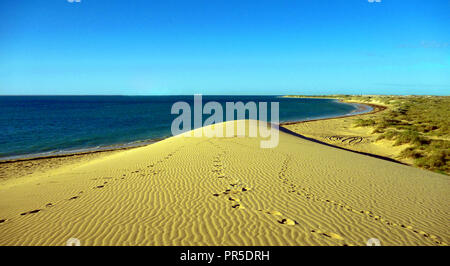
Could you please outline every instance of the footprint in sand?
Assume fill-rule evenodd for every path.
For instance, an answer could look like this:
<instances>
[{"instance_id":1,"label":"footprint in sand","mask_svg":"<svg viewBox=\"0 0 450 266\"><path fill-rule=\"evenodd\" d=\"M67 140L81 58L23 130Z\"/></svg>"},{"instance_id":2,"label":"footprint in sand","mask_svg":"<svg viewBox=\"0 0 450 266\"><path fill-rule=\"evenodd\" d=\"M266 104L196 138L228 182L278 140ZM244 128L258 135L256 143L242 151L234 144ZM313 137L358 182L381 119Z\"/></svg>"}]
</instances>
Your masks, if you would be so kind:
<instances>
[{"instance_id":1,"label":"footprint in sand","mask_svg":"<svg viewBox=\"0 0 450 266\"><path fill-rule=\"evenodd\" d=\"M404 228L412 230L414 228L411 226L401 224L400 226L403 228Z\"/></svg>"},{"instance_id":2,"label":"footprint in sand","mask_svg":"<svg viewBox=\"0 0 450 266\"><path fill-rule=\"evenodd\" d=\"M238 203L237 203L233 205L232 204L232 208L239 209L245 209L245 207L244 207Z\"/></svg>"},{"instance_id":3,"label":"footprint in sand","mask_svg":"<svg viewBox=\"0 0 450 266\"><path fill-rule=\"evenodd\" d=\"M299 223L291 219L287 218L284 218L277 221L281 224L290 225L295 225Z\"/></svg>"},{"instance_id":4,"label":"footprint in sand","mask_svg":"<svg viewBox=\"0 0 450 266\"><path fill-rule=\"evenodd\" d=\"M37 213L41 211L41 209L37 209L35 210L34 210L22 213L20 215L24 216L25 215Z\"/></svg>"},{"instance_id":5,"label":"footprint in sand","mask_svg":"<svg viewBox=\"0 0 450 266\"><path fill-rule=\"evenodd\" d=\"M300 224L296 221L288 218L282 218L279 216L283 216L281 212L274 210L258 210L267 214L275 216L280 217L277 221L279 222L277 223L288 225L295 225Z\"/></svg>"},{"instance_id":6,"label":"footprint in sand","mask_svg":"<svg viewBox=\"0 0 450 266\"><path fill-rule=\"evenodd\" d=\"M243 207L240 203L240 199L239 199L235 197L230 196L228 199L229 201L233 202L232 208L239 209L245 209L245 207Z\"/></svg>"},{"instance_id":7,"label":"footprint in sand","mask_svg":"<svg viewBox=\"0 0 450 266\"><path fill-rule=\"evenodd\" d=\"M233 197L229 197L229 200L235 202L240 202L240 199Z\"/></svg>"},{"instance_id":8,"label":"footprint in sand","mask_svg":"<svg viewBox=\"0 0 450 266\"><path fill-rule=\"evenodd\" d=\"M344 238L338 234L331 232L324 232L320 230L313 230L310 232L315 233L316 233L323 236L334 239L339 240L344 240Z\"/></svg>"},{"instance_id":9,"label":"footprint in sand","mask_svg":"<svg viewBox=\"0 0 450 266\"><path fill-rule=\"evenodd\" d=\"M312 194L307 192L305 188L302 188L303 193L297 192L297 195L306 197L306 199L311 199L329 204L333 204L334 206L339 207L343 210L365 215L370 218L383 223L389 226L397 227L397 226L405 229L410 230L415 233L419 234L426 238L430 238L433 242L439 245L447 245L447 243L440 241L437 236L430 237L429 234L422 231L415 230L412 226L403 224L398 224L387 220L383 218L379 215L375 215L372 211L364 210L357 210L348 205L342 204L329 199L322 199ZM287 168L288 158L283 164L281 171L279 173L278 177L284 181L282 183L289 184L288 180L285 175L284 171L285 172ZM341 240L344 238L336 234L323 232L316 230L311 231L322 235L328 237ZM288 188L288 192L295 192L296 188L294 184L290 184L290 187Z\"/></svg>"},{"instance_id":10,"label":"footprint in sand","mask_svg":"<svg viewBox=\"0 0 450 266\"><path fill-rule=\"evenodd\" d=\"M69 200L73 200L79 198L79 196L75 196L68 199Z\"/></svg>"},{"instance_id":11,"label":"footprint in sand","mask_svg":"<svg viewBox=\"0 0 450 266\"><path fill-rule=\"evenodd\" d=\"M54 205L52 203L48 203L44 206L47 207L53 207Z\"/></svg>"},{"instance_id":12,"label":"footprint in sand","mask_svg":"<svg viewBox=\"0 0 450 266\"><path fill-rule=\"evenodd\" d=\"M240 191L235 189L228 189L224 191L223 194L236 194L240 193Z\"/></svg>"},{"instance_id":13,"label":"footprint in sand","mask_svg":"<svg viewBox=\"0 0 450 266\"><path fill-rule=\"evenodd\" d=\"M212 195L217 197L221 194L228 195L240 194L241 192L245 192L250 190L251 189L247 187L244 187L240 188L229 188L227 189L223 192L219 194L220 193L215 193ZM234 186L232 185L232 187L236 187Z\"/></svg>"},{"instance_id":14,"label":"footprint in sand","mask_svg":"<svg viewBox=\"0 0 450 266\"><path fill-rule=\"evenodd\" d=\"M94 187L94 189L97 188L104 188L104 185L101 185Z\"/></svg>"},{"instance_id":15,"label":"footprint in sand","mask_svg":"<svg viewBox=\"0 0 450 266\"><path fill-rule=\"evenodd\" d=\"M240 187L240 188L237 186L241 186L237 183L240 181L237 181L230 184L231 188L226 189L225 191L219 194L220 193L214 193L213 196L218 197L222 194L225 195L229 195L228 200L232 202L232 206L231 207L235 209L245 209L245 207L241 205L240 201L241 200L235 196L243 192L245 192L250 190L251 189L247 187Z\"/></svg>"},{"instance_id":16,"label":"footprint in sand","mask_svg":"<svg viewBox=\"0 0 450 266\"><path fill-rule=\"evenodd\" d=\"M427 233L423 231L419 231L418 233L425 237L429 237L429 233L428 235Z\"/></svg>"}]
</instances>

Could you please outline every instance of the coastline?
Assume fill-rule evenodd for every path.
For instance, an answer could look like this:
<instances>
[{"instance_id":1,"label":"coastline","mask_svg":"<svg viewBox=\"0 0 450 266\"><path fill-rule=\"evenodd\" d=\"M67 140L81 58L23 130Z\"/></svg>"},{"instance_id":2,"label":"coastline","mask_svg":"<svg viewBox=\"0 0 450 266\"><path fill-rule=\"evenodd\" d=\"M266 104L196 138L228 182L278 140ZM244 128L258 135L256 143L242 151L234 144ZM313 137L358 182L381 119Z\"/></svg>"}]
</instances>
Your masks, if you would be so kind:
<instances>
[{"instance_id":1,"label":"coastline","mask_svg":"<svg viewBox=\"0 0 450 266\"><path fill-rule=\"evenodd\" d=\"M315 132L309 134L297 129L297 125L308 124L308 127L316 122L327 123L327 121L334 120L341 121L346 118L354 118L362 116L367 116L374 115L387 109L387 106L376 104L363 102L347 101L341 99L327 98L328 99L333 99L343 103L355 103L361 106L368 106L372 108L372 110L368 112L360 111L353 114L351 113L347 115L332 117L299 121L280 123L280 131L284 132L303 139L323 145L363 155L408 166L414 166L411 162L404 160L398 160L397 156L393 156L387 153L364 149L356 148L350 145L342 145L333 141L329 141L321 136L320 132L322 132L323 128L316 128L312 130ZM339 134L341 125L340 124L330 125L334 134ZM344 138L351 138L354 136L333 136L331 137ZM292 98L309 98L307 97L289 97ZM290 96L282 96L286 98ZM363 108L366 110L369 108ZM349 126L347 125L343 127Z\"/></svg>"},{"instance_id":2,"label":"coastline","mask_svg":"<svg viewBox=\"0 0 450 266\"><path fill-rule=\"evenodd\" d=\"M302 124L291 124L285 126L302 135L306 135L310 138L356 151L380 155L399 160L403 163L416 167L446 175L450 175L450 161L448 160L449 140L448 122L450 97L446 96L419 95L331 95L329 96L309 96L313 98L319 98L338 99L347 102L354 102L386 106L389 110L381 113L364 115L359 118L345 118L323 121L314 121ZM291 95L292 98L306 98L306 96L299 96Z\"/></svg>"},{"instance_id":3,"label":"coastline","mask_svg":"<svg viewBox=\"0 0 450 266\"><path fill-rule=\"evenodd\" d=\"M373 128L369 127L363 128L358 128L354 126L354 121L360 117L371 118L377 117L381 111L389 110L389 107L385 105L355 101L346 101L342 99L328 98L326 99L334 99L346 103L356 103L372 107L372 111L368 112L322 119L315 119L304 121L292 122L280 124L284 131L295 136L317 143L335 148L368 156L405 165L412 167L414 165L412 161L399 157L403 146L393 146L391 142L387 141L378 141L376 135L372 135ZM294 98L308 98L306 97L291 97Z\"/></svg>"},{"instance_id":4,"label":"coastline","mask_svg":"<svg viewBox=\"0 0 450 266\"><path fill-rule=\"evenodd\" d=\"M21 178L37 172L46 172L46 167L52 168L51 165L64 166L73 164L82 160L102 157L122 151L130 150L147 146L154 144L168 138L168 137L152 140L144 140L131 143L106 146L97 149L95 148L87 148L79 152L63 152L47 155L32 154L24 157L4 159L0 159L0 182L3 182L11 178ZM279 124L280 128L289 125L293 125L301 123L343 118L376 113L384 110L386 107L379 105L363 103L355 103L361 107L349 114L337 116L295 121L283 122ZM336 101L348 104L356 104L353 102L346 102L339 100ZM373 110L367 111L370 109L364 106L370 106ZM310 141L317 141L320 143L318 140L310 139ZM64 164L60 162L64 160ZM321 143L326 145L326 143Z\"/></svg>"},{"instance_id":5,"label":"coastline","mask_svg":"<svg viewBox=\"0 0 450 266\"><path fill-rule=\"evenodd\" d=\"M97 147L93 147L81 148L77 150L66 150L37 153L17 155L13 156L7 156L3 158L0 158L0 164L17 162L22 161L30 161L42 159L48 159L90 154L97 153L125 150L147 146L168 138L172 136L167 136L161 138L140 140L129 143L122 143ZM278 123L280 126L300 123L323 120L332 119L375 113L386 109L386 107L379 105L364 103L355 103L362 107L346 115L332 116L330 117L316 118L304 120L298 120ZM373 108L373 110L366 112L369 108L364 108L365 105ZM340 102L350 104L356 104L353 102L345 102L340 100L336 100ZM377 108L385 108L379 111ZM285 95L280 97L286 97Z\"/></svg>"},{"instance_id":6,"label":"coastline","mask_svg":"<svg viewBox=\"0 0 450 266\"><path fill-rule=\"evenodd\" d=\"M76 155L90 154L93 153L106 152L136 148L141 147L155 143L169 137L169 136L161 138L149 139L135 141L128 143L123 143L108 145L94 147L90 147L75 149L67 150L53 151L38 153L27 154L11 156L7 156L0 159L0 164L3 163L32 160L44 159L48 159L62 157L68 157Z\"/></svg>"},{"instance_id":7,"label":"coastline","mask_svg":"<svg viewBox=\"0 0 450 266\"><path fill-rule=\"evenodd\" d=\"M364 110L358 111L357 109L354 113L350 113L346 115L344 115L329 117L320 118L304 120L296 121L292 121L280 123L280 126L290 125L304 123L310 122L327 120L345 118L349 117L366 115L373 114L386 110L388 107L380 105L369 103L351 102L347 102L339 99L333 99L338 101L344 103L353 104L357 104L360 106L365 106L363 105L369 106L373 109L372 110L367 112L363 112L369 108L367 108ZM334 98L326 98L328 99L332 99ZM293 97L291 98L295 98L297 97Z\"/></svg>"},{"instance_id":8,"label":"coastline","mask_svg":"<svg viewBox=\"0 0 450 266\"><path fill-rule=\"evenodd\" d=\"M130 98L101 96L90 97L76 96L46 96L19 97L7 101L4 117L4 121L12 119L9 123L11 128L23 128L22 132L7 131L0 140L0 161L9 161L81 153L100 150L109 150L132 146L140 146L142 141L150 143L172 136L170 129L173 118L164 110L170 110L170 105L179 100L190 102L192 100L190 96L178 95L180 96L130 96ZM325 114L332 116L351 112L355 107L350 105L342 106L336 101L293 101L277 95L260 96L256 95L239 95L235 96L205 95L203 101L218 101L224 108L227 101L244 101L266 102L275 101L280 102L281 122L302 120L312 118L319 118ZM22 117L32 117L37 114L46 119L39 122L29 124L23 124L20 119L15 119L12 114L19 112L14 106L19 106L28 102L33 102L37 105L24 110ZM58 106L63 103L69 103L64 108L64 115L52 116L48 108L37 112L40 102L50 101L52 105ZM96 125L96 129L89 129L94 125L84 118L87 114L83 112L73 112L69 110L77 110L80 106L96 115L95 118L102 122ZM136 117L125 115L114 115L108 118L102 115L102 108L109 108L107 102L113 102L116 114L136 113ZM155 112L148 112L139 107L141 103L148 107L155 108ZM87 104L94 100L102 103L93 109ZM78 128L74 127L70 120L76 120ZM130 107L128 103L133 103Z\"/></svg>"},{"instance_id":9,"label":"coastline","mask_svg":"<svg viewBox=\"0 0 450 266\"><path fill-rule=\"evenodd\" d=\"M42 159L48 159L65 157L69 157L79 155L91 154L98 153L125 150L147 146L162 140L166 138L157 138L159 139L151 140L138 141L131 143L120 144L97 147L82 148L75 150L65 150L50 152L27 154L0 158L0 164L5 163L17 162L22 161L30 161Z\"/></svg>"},{"instance_id":10,"label":"coastline","mask_svg":"<svg viewBox=\"0 0 450 266\"><path fill-rule=\"evenodd\" d=\"M280 123L280 131L290 134L303 139L317 143L323 145L347 151L383 160L405 165L411 166L410 164L400 161L388 156L385 156L371 152L366 152L360 151L346 147L335 145L322 141L318 138L310 137L291 130L287 126L296 125L304 123L309 123L318 121L322 121L338 119L368 115L372 115L384 111L389 107L370 103L349 102L339 99L336 100L343 103L355 103L362 107L359 111L357 110L353 113L347 115L332 117L299 121L291 122ZM370 108L364 108L364 106L368 106L372 108L372 111L364 112ZM328 99L333 99L332 97Z\"/></svg>"}]
</instances>

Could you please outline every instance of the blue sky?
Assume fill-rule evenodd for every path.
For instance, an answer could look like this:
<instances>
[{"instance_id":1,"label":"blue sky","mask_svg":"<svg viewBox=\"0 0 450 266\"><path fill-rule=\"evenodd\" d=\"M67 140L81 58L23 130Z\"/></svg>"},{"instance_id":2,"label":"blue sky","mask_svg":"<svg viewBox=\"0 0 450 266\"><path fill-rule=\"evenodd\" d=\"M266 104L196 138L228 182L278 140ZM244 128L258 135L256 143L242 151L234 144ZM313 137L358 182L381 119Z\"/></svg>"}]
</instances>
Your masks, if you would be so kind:
<instances>
[{"instance_id":1,"label":"blue sky","mask_svg":"<svg viewBox=\"0 0 450 266\"><path fill-rule=\"evenodd\" d=\"M379 3L371 3L366 0L181 0L83 0L79 3L71 3L66 0L0 0L0 95L13 94L113 94L130 95L217 94L324 94L341 93L364 94L450 94L450 0L383 0Z\"/></svg>"}]
</instances>

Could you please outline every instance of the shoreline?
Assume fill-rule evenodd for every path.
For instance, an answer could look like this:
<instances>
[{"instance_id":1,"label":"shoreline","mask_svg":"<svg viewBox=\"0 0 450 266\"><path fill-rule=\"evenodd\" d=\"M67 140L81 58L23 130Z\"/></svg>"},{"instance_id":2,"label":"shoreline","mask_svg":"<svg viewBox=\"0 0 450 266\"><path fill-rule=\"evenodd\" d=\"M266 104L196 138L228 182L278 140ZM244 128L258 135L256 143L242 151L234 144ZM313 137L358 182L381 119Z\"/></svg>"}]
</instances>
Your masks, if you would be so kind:
<instances>
[{"instance_id":1,"label":"shoreline","mask_svg":"<svg viewBox=\"0 0 450 266\"><path fill-rule=\"evenodd\" d=\"M142 144L144 145L134 146L124 147L107 149L97 150L78 152L67 153L61 154L49 155L43 156L29 157L13 159L10 159L0 160L0 164L20 162L33 161L44 159L51 159L69 157L86 155L91 154L104 153L116 151L127 150L142 147L150 144Z\"/></svg>"},{"instance_id":2,"label":"shoreline","mask_svg":"<svg viewBox=\"0 0 450 266\"><path fill-rule=\"evenodd\" d=\"M366 105L372 107L372 110L368 112L360 112L350 113L347 115L343 115L339 116L322 118L305 120L298 121L284 122L279 124L280 126L297 124L301 123L305 123L309 122L327 120L345 118L356 116L374 114L385 110L389 108L388 107L380 105L370 103L355 103L357 104L362 105ZM356 102L346 102L342 100L339 99L338 101L343 103L347 103L349 104L354 103ZM334 98L325 98L328 99L332 99ZM293 98L297 98L295 97L290 97Z\"/></svg>"},{"instance_id":3,"label":"shoreline","mask_svg":"<svg viewBox=\"0 0 450 266\"><path fill-rule=\"evenodd\" d=\"M169 137L165 137L163 138L159 138L146 140L142 140L129 143L121 144L117 144L99 147L85 148L80 148L79 151L75 150L71 150L55 152L46 152L48 153L53 153L48 155L42 155L46 153L27 154L8 157L3 158L5 159L0 158L0 165L4 163L21 162L26 161L30 161L42 159L48 159L74 156L107 152L126 150L142 147L156 143Z\"/></svg>"},{"instance_id":4,"label":"shoreline","mask_svg":"<svg viewBox=\"0 0 450 266\"><path fill-rule=\"evenodd\" d=\"M22 178L29 176L36 173L44 173L51 169L75 164L82 160L92 160L110 155L118 152L131 150L148 146L160 142L170 137L153 140L138 141L122 145L116 145L118 147L106 146L99 149L80 151L82 152L72 152L52 154L43 156L34 156L18 158L0 160L0 182L6 182L11 179ZM315 139L291 132L286 132L289 131L284 125L288 125L313 121L324 120L361 115L369 114L381 111L385 109L385 107L371 104L365 104L356 103L361 107L349 114L342 116L318 118L306 120L284 122L279 124L280 131L314 142L327 146L331 146L339 149L340 147L327 144ZM367 156L377 157L377 155L361 153ZM370 109L364 106L369 106L373 109L368 112L364 112ZM351 153L356 151L348 149ZM390 160L387 158L381 158L379 159ZM398 161L392 160L393 161L398 163Z\"/></svg>"},{"instance_id":5,"label":"shoreline","mask_svg":"<svg viewBox=\"0 0 450 266\"><path fill-rule=\"evenodd\" d=\"M154 139L141 140L129 143L120 144L105 146L97 148L94 147L90 148L81 148L80 151L62 151L47 155L41 155L45 153L28 154L6 157L4 159L0 158L0 166L3 164L13 163L52 159L59 158L64 158L76 156L80 156L100 153L117 151L126 150L142 147L156 143L170 137L170 136L166 137ZM279 123L279 126L323 120L347 117L374 113L386 109L386 107L381 106L373 104L361 103L345 102L341 100L334 99L338 101L342 103L351 104L357 104L361 106L369 106L373 108L370 112L365 112L369 108L362 108L346 115L335 116L331 117L317 118L305 120L292 121ZM381 110L377 110L377 108L385 108ZM285 95L280 97L286 97ZM334 98L326 98L328 99L332 99Z\"/></svg>"},{"instance_id":6,"label":"shoreline","mask_svg":"<svg viewBox=\"0 0 450 266\"><path fill-rule=\"evenodd\" d=\"M388 156L385 156L370 152L365 152L354 149L343 147L322 141L320 139L304 135L294 131L284 126L294 125L319 121L348 118L351 117L366 115L372 115L387 109L389 107L370 103L364 103L356 102L359 106L369 106L373 109L368 112L355 112L354 114L350 114L341 116L325 118L317 119L313 119L301 121L296 121L290 122L280 123L280 131L281 131L306 140L323 145L346 151L355 153L379 159L396 163L403 165L412 166L411 164L397 160ZM355 102L347 102L343 100L339 99L335 99L343 103L355 103ZM329 99L333 99L335 98L326 98ZM290 97L293 98L298 98L296 97Z\"/></svg>"}]
</instances>

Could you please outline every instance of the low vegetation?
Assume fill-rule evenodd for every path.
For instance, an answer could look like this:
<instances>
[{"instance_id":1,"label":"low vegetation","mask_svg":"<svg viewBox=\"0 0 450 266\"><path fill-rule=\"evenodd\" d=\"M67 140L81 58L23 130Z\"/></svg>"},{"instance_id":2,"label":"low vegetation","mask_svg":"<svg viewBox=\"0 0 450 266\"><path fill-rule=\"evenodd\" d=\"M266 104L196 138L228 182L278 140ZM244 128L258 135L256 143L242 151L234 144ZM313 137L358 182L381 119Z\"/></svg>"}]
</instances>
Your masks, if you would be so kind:
<instances>
[{"instance_id":1,"label":"low vegetation","mask_svg":"<svg viewBox=\"0 0 450 266\"><path fill-rule=\"evenodd\" d=\"M405 149L400 154L400 158L409 158L413 160L415 165L422 168L450 175L450 96L383 96L379 95L365 96L343 95L335 95L331 97L347 101L353 101L384 105L388 107L385 111L381 112L369 119L356 119L354 123L355 127L369 127L373 128L372 134L378 134L377 140L383 139L393 141L393 146L406 145Z\"/></svg>"},{"instance_id":2,"label":"low vegetation","mask_svg":"<svg viewBox=\"0 0 450 266\"><path fill-rule=\"evenodd\" d=\"M403 150L400 155L403 158L411 158L417 166L423 168L443 173L449 174L450 170L450 130L449 125L450 121L450 97L426 96L366 96L362 97L354 96L344 96L343 99L350 100L357 100L363 102L384 104L390 108L383 112L375 119L360 119L355 121L355 126L369 126L374 127L373 134L379 133L378 140L385 139L393 141L395 146L408 144L408 147Z\"/></svg>"}]
</instances>

